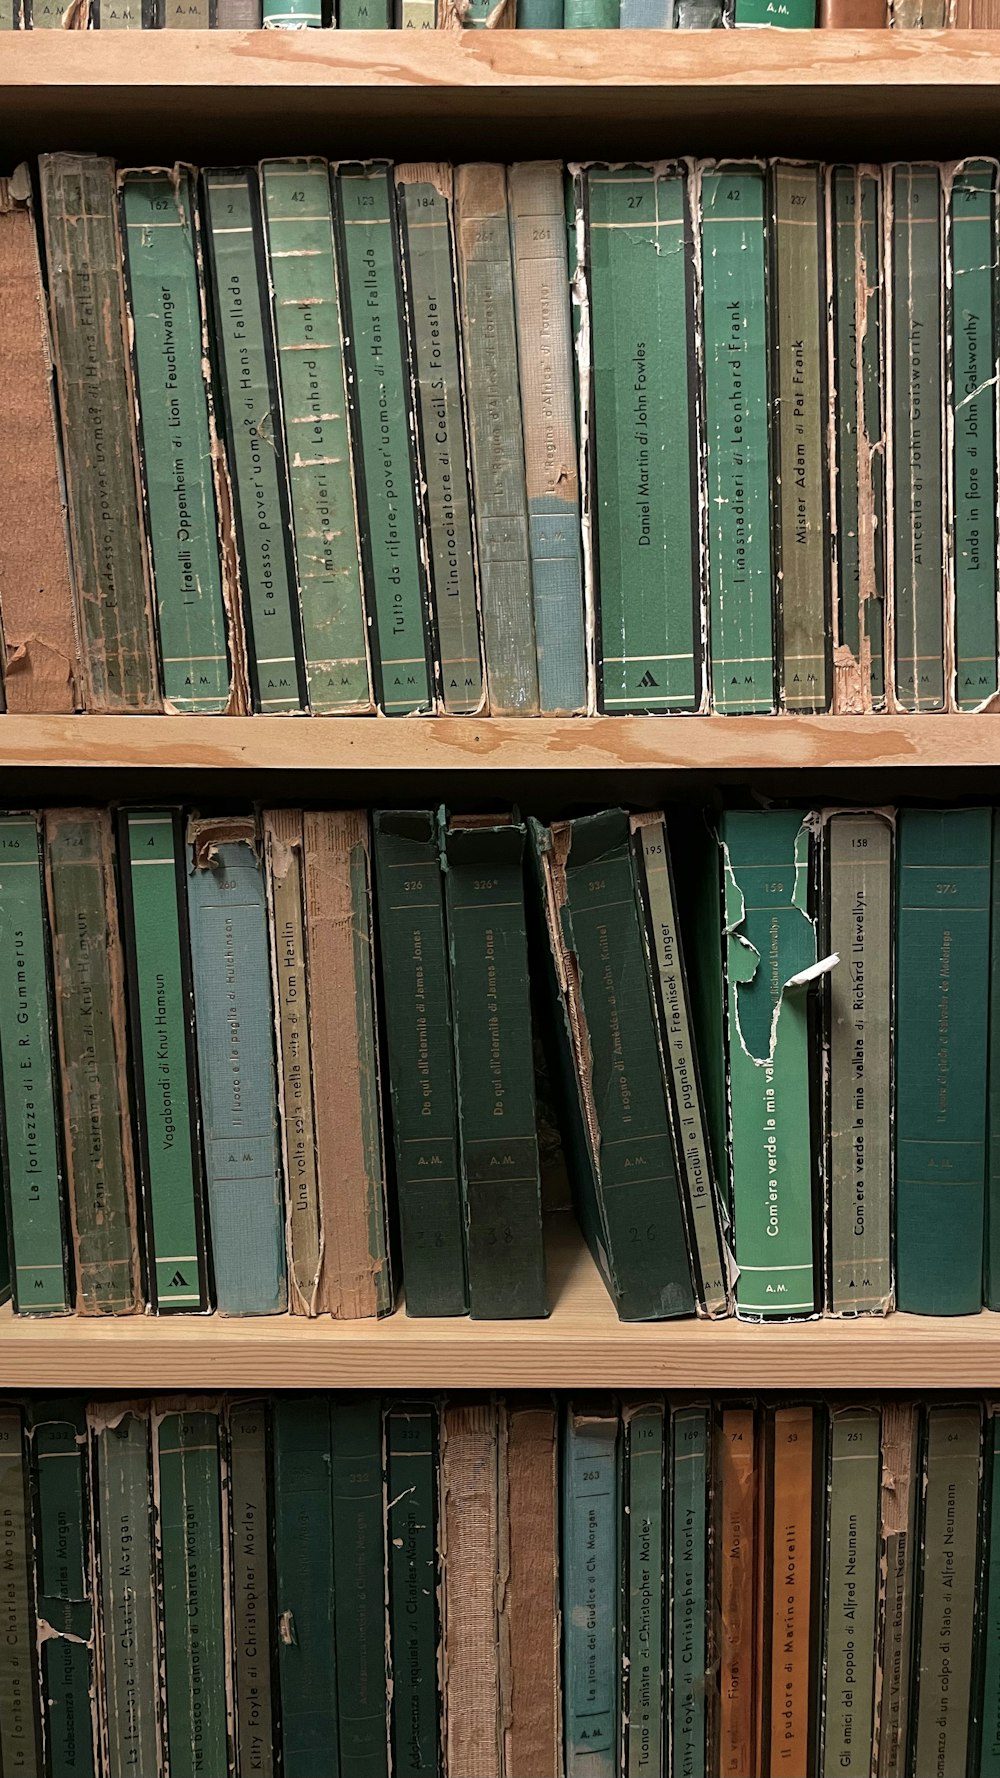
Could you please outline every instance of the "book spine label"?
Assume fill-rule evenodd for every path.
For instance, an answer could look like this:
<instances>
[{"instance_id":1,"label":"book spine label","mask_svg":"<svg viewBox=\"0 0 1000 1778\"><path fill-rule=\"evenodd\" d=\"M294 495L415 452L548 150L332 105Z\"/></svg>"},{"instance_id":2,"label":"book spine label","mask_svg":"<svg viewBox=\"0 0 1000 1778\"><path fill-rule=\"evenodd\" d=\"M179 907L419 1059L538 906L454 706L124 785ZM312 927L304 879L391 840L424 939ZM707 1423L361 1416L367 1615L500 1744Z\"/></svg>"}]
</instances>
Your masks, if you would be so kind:
<instances>
[{"instance_id":1,"label":"book spine label","mask_svg":"<svg viewBox=\"0 0 1000 1778\"><path fill-rule=\"evenodd\" d=\"M36 1501L35 1575L41 1663L41 1695L45 1745L49 1769L72 1778L95 1778L98 1757L95 1742L94 1610L89 1543L89 1462L85 1417L81 1403L69 1399L46 1402L35 1410L32 1431Z\"/></svg>"},{"instance_id":2,"label":"book spine label","mask_svg":"<svg viewBox=\"0 0 1000 1778\"><path fill-rule=\"evenodd\" d=\"M949 195L949 417L953 479L955 638L955 697L959 710L973 710L998 691L998 645L997 390L998 367L996 298L998 166L995 161L966 161L956 170Z\"/></svg>"},{"instance_id":3,"label":"book spine label","mask_svg":"<svg viewBox=\"0 0 1000 1778\"><path fill-rule=\"evenodd\" d=\"M278 411L277 382L266 303L266 275L256 176L248 169L210 171L203 177L214 340L232 481L241 583L246 608L256 703L263 713L285 713L305 708L299 677L298 605L292 555L286 472L281 428L273 420Z\"/></svg>"},{"instance_id":4,"label":"book spine label","mask_svg":"<svg viewBox=\"0 0 1000 1778\"><path fill-rule=\"evenodd\" d=\"M157 1624L157 1595L153 1548L149 1409L145 1406L116 1403L106 1408L91 1409L88 1416L93 1437L96 1490L94 1505L95 1535L98 1546L99 1600L99 1647L101 1651L101 1724L107 1778L122 1778L161 1771L159 1676L160 1651Z\"/></svg>"},{"instance_id":5,"label":"book spine label","mask_svg":"<svg viewBox=\"0 0 1000 1778\"><path fill-rule=\"evenodd\" d=\"M891 1240L891 1175L893 842L892 825L883 815L837 811L830 816L826 830L826 868L828 876L828 951L841 959L829 978L829 1148L828 1219L830 1307L834 1313L886 1313L892 1307Z\"/></svg>"},{"instance_id":6,"label":"book spine label","mask_svg":"<svg viewBox=\"0 0 1000 1778\"><path fill-rule=\"evenodd\" d=\"M501 1408L500 1493L501 1529L499 1615L504 1772L562 1772L562 1704L560 1682L561 1626L559 1604L559 1450L557 1406L552 1398L509 1401Z\"/></svg>"},{"instance_id":7,"label":"book spine label","mask_svg":"<svg viewBox=\"0 0 1000 1778\"><path fill-rule=\"evenodd\" d=\"M764 1611L765 1667L763 1706L764 1743L760 1768L777 1778L779 1773L814 1771L813 1689L811 1679L814 1622L814 1562L822 1566L822 1553L813 1551L815 1422L813 1408L798 1406L773 1410L773 1456L771 1468L771 1497L766 1507L771 1535L764 1547L766 1570Z\"/></svg>"},{"instance_id":8,"label":"book spine label","mask_svg":"<svg viewBox=\"0 0 1000 1778\"><path fill-rule=\"evenodd\" d=\"M427 647L427 576L421 507L416 496L414 419L405 349L394 195L390 170L384 162L339 168L335 179L343 285L342 294L356 434L355 443L362 547L377 641L376 664L380 705L388 716L429 709L433 694Z\"/></svg>"},{"instance_id":9,"label":"book spine label","mask_svg":"<svg viewBox=\"0 0 1000 1778\"><path fill-rule=\"evenodd\" d=\"M547 714L583 713L587 706L587 669L577 440L575 418L575 380L565 217L564 176L560 162L514 164L507 173L532 584L540 709Z\"/></svg>"},{"instance_id":10,"label":"book spine label","mask_svg":"<svg viewBox=\"0 0 1000 1778\"><path fill-rule=\"evenodd\" d=\"M317 714L369 712L373 707L368 666L367 639L344 359L343 337L329 177L325 160L264 161L260 174L278 377L290 494L304 658L310 709Z\"/></svg>"},{"instance_id":11,"label":"book spine label","mask_svg":"<svg viewBox=\"0 0 1000 1778\"><path fill-rule=\"evenodd\" d=\"M136 1193L125 1076L124 984L114 879L111 819L107 810L47 810L45 817L47 886L51 927L69 1198L76 1261L78 1312L92 1314L133 1313L141 1306L136 1225Z\"/></svg>"},{"instance_id":12,"label":"book spine label","mask_svg":"<svg viewBox=\"0 0 1000 1778\"><path fill-rule=\"evenodd\" d=\"M757 1568L757 1499L758 1481L754 1410L749 1407L724 1407L718 1432L717 1485L719 1496L717 1579L720 1595L719 1626L719 1657L720 1663L718 1755L721 1778L741 1778L755 1770L754 1741L755 1580Z\"/></svg>"},{"instance_id":13,"label":"book spine label","mask_svg":"<svg viewBox=\"0 0 1000 1778\"><path fill-rule=\"evenodd\" d=\"M152 29L155 22L151 16L154 9L152 5L147 8L144 3L131 4L129 0L91 0L92 28L124 30Z\"/></svg>"},{"instance_id":14,"label":"book spine label","mask_svg":"<svg viewBox=\"0 0 1000 1778\"><path fill-rule=\"evenodd\" d=\"M401 0L399 25L402 30L430 30L436 28L436 18L437 0Z\"/></svg>"},{"instance_id":15,"label":"book spine label","mask_svg":"<svg viewBox=\"0 0 1000 1778\"><path fill-rule=\"evenodd\" d=\"M483 642L491 713L537 715L539 702L523 442L517 360L512 261L504 166L477 162L455 169L455 226L461 330L468 401L469 439L481 588Z\"/></svg>"},{"instance_id":16,"label":"book spine label","mask_svg":"<svg viewBox=\"0 0 1000 1778\"><path fill-rule=\"evenodd\" d=\"M619 1771L620 1611L620 1462L617 1415L569 1406L563 1458L563 1604L566 1778L616 1778Z\"/></svg>"},{"instance_id":17,"label":"book spine label","mask_svg":"<svg viewBox=\"0 0 1000 1778\"><path fill-rule=\"evenodd\" d=\"M590 303L592 442L596 489L594 508L600 613L601 707L611 712L694 710L700 702L701 577L698 484L698 420L692 347L693 251L686 171L681 165L595 169L586 172L588 287Z\"/></svg>"},{"instance_id":18,"label":"book spine label","mask_svg":"<svg viewBox=\"0 0 1000 1778\"><path fill-rule=\"evenodd\" d=\"M387 1520L389 1571L390 1646L392 1678L391 1708L393 1771L397 1778L423 1778L440 1770L440 1734L438 1589L436 1407L408 1399L393 1404L386 1418Z\"/></svg>"},{"instance_id":19,"label":"book spine label","mask_svg":"<svg viewBox=\"0 0 1000 1778\"><path fill-rule=\"evenodd\" d=\"M272 1524L267 1401L246 1398L228 1403L228 1448L229 1548L232 1612L232 1685L237 1772L274 1778L276 1751L274 1684L271 1627L273 1621Z\"/></svg>"},{"instance_id":20,"label":"book spine label","mask_svg":"<svg viewBox=\"0 0 1000 1778\"><path fill-rule=\"evenodd\" d=\"M913 1773L967 1771L977 1581L980 1486L981 1411L978 1403L957 1407L930 1406L927 1411L921 1537L921 1591L915 1669L915 1718L911 1753Z\"/></svg>"},{"instance_id":21,"label":"book spine label","mask_svg":"<svg viewBox=\"0 0 1000 1778\"><path fill-rule=\"evenodd\" d=\"M892 199L887 221L892 311L890 369L892 403L891 469L893 614L895 645L895 695L903 710L933 710L945 707L945 613L947 569L944 516L946 469L944 431L942 194L940 169L936 166L903 164L889 168Z\"/></svg>"},{"instance_id":22,"label":"book spine label","mask_svg":"<svg viewBox=\"0 0 1000 1778\"><path fill-rule=\"evenodd\" d=\"M0 1405L0 1607L3 1629L3 1648L0 1657L0 1756L3 1771L29 1778L42 1778L41 1726L36 1694L36 1628L33 1605L31 1535L28 1464L21 1410L11 1404Z\"/></svg>"},{"instance_id":23,"label":"book spine label","mask_svg":"<svg viewBox=\"0 0 1000 1778\"><path fill-rule=\"evenodd\" d=\"M479 1778L500 1778L499 1657L496 1600L498 1577L498 1490L497 1409L494 1401L446 1402L443 1412L440 1492L444 1565L444 1622L442 1672L445 1719L445 1771L474 1774Z\"/></svg>"},{"instance_id":24,"label":"book spine label","mask_svg":"<svg viewBox=\"0 0 1000 1778\"><path fill-rule=\"evenodd\" d=\"M188 832L191 861L188 889L207 1180L217 1305L224 1314L281 1313L287 1306L281 1173L264 889L253 820L191 822Z\"/></svg>"},{"instance_id":25,"label":"book spine label","mask_svg":"<svg viewBox=\"0 0 1000 1778\"><path fill-rule=\"evenodd\" d=\"M353 1394L334 1400L331 1411L334 1574L337 1624L337 1676L341 1763L353 1778L389 1778L389 1748L385 1532L384 1528L382 1412L379 1397Z\"/></svg>"},{"instance_id":26,"label":"book spine label","mask_svg":"<svg viewBox=\"0 0 1000 1778\"><path fill-rule=\"evenodd\" d=\"M209 1305L200 1146L198 1138L196 1071L183 866L184 844L181 815L170 811L127 811L119 828L125 922L131 948L130 1003L139 1153L145 1193L148 1283L152 1304L158 1311L204 1309Z\"/></svg>"},{"instance_id":27,"label":"book spine label","mask_svg":"<svg viewBox=\"0 0 1000 1778\"><path fill-rule=\"evenodd\" d=\"M482 707L485 690L480 650L477 573L472 526L452 244L452 174L445 165L418 163L395 168L407 319L419 449L419 472L424 485L429 527L430 574L438 645L442 702L449 713L474 712Z\"/></svg>"},{"instance_id":28,"label":"book spine label","mask_svg":"<svg viewBox=\"0 0 1000 1778\"><path fill-rule=\"evenodd\" d=\"M983 1505L987 1511L982 1601L977 1632L981 1642L982 1683L977 1703L977 1716L979 1732L977 1770L981 1778L1000 1778L1000 1421L995 1403L989 1411L984 1444Z\"/></svg>"},{"instance_id":29,"label":"book spine label","mask_svg":"<svg viewBox=\"0 0 1000 1778\"><path fill-rule=\"evenodd\" d=\"M888 1401L882 1408L882 1453L880 1503L881 1533L880 1570L883 1577L878 1638L877 1672L880 1680L877 1704L878 1778L906 1778L909 1770L906 1760L908 1741L915 1583L914 1566L918 1465L918 1413L914 1404Z\"/></svg>"},{"instance_id":30,"label":"book spine label","mask_svg":"<svg viewBox=\"0 0 1000 1778\"><path fill-rule=\"evenodd\" d=\"M671 1735L672 1769L695 1778L706 1778L707 1734L707 1700L709 1688L708 1507L707 1503L710 1430L710 1411L705 1405L679 1408L671 1416L672 1453L671 1462Z\"/></svg>"},{"instance_id":31,"label":"book spine label","mask_svg":"<svg viewBox=\"0 0 1000 1778\"><path fill-rule=\"evenodd\" d=\"M435 817L431 812L376 811L373 817L383 995L396 1166L396 1192L399 1206L408 1316L459 1315L467 1309L463 1216L458 1164L456 1085L444 902Z\"/></svg>"},{"instance_id":32,"label":"book spine label","mask_svg":"<svg viewBox=\"0 0 1000 1778\"><path fill-rule=\"evenodd\" d=\"M272 1403L274 1450L274 1541L276 1556L275 1594L281 1705L282 1769L287 1778L312 1778L319 1769L329 1778L339 1778L336 1654L333 1617L334 1583L331 1472L330 1406L327 1396L304 1398L279 1396Z\"/></svg>"},{"instance_id":33,"label":"book spine label","mask_svg":"<svg viewBox=\"0 0 1000 1778\"><path fill-rule=\"evenodd\" d=\"M982 808L944 811L907 809L899 817L896 1024L896 1242L897 1298L900 1309L935 1314L975 1313L982 1303L991 879L991 811ZM947 1216L950 1246L948 1266L941 1265L941 1215Z\"/></svg>"},{"instance_id":34,"label":"book spine label","mask_svg":"<svg viewBox=\"0 0 1000 1778\"><path fill-rule=\"evenodd\" d=\"M194 1409L163 1414L154 1425L154 1461L156 1465L160 1559L162 1574L163 1649L166 1691L165 1732L170 1772L177 1778L193 1778L205 1772L228 1772L227 1693L228 1652L226 1644L222 1520L222 1484L217 1411Z\"/></svg>"},{"instance_id":35,"label":"book spine label","mask_svg":"<svg viewBox=\"0 0 1000 1778\"><path fill-rule=\"evenodd\" d=\"M18 1313L65 1313L71 1306L71 1285L68 1273L63 1202L64 1186L52 1038L51 976L37 817L0 817L0 910L7 941L0 951L0 1071L3 1083L4 1147L13 1265L14 1300Z\"/></svg>"},{"instance_id":36,"label":"book spine label","mask_svg":"<svg viewBox=\"0 0 1000 1778\"><path fill-rule=\"evenodd\" d=\"M863 1406L831 1409L829 1495L827 1543L822 1778L869 1778L874 1769L875 1664L869 1653L875 1649L879 1570L880 1417L877 1409Z\"/></svg>"},{"instance_id":37,"label":"book spine label","mask_svg":"<svg viewBox=\"0 0 1000 1778\"><path fill-rule=\"evenodd\" d=\"M627 1620L625 1625L623 1722L625 1726L625 1778L646 1778L646 1774L662 1772L664 1757L664 1685L663 1632L665 1617L664 1532L664 1407L655 1403L627 1409L624 1416L624 1489L626 1497Z\"/></svg>"},{"instance_id":38,"label":"book spine label","mask_svg":"<svg viewBox=\"0 0 1000 1778\"><path fill-rule=\"evenodd\" d=\"M768 432L768 351L765 234L765 173L754 163L704 168L699 178L704 358L712 698L715 709L726 714L770 711L774 704L773 574L770 513L771 477Z\"/></svg>"},{"instance_id":39,"label":"book spine label","mask_svg":"<svg viewBox=\"0 0 1000 1778\"><path fill-rule=\"evenodd\" d=\"M40 162L45 241L74 563L76 572L89 712L159 709L143 526L141 521L137 447L125 341L123 287L113 162L93 156L45 155Z\"/></svg>"}]
</instances>

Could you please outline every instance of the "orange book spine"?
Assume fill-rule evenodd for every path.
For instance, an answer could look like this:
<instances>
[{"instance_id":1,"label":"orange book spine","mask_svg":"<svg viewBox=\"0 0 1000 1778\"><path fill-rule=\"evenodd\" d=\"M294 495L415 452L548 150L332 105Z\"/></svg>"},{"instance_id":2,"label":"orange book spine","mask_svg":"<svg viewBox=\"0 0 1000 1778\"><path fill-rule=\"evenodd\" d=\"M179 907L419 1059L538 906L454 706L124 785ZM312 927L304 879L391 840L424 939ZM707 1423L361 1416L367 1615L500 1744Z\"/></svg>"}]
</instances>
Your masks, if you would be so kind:
<instances>
[{"instance_id":1,"label":"orange book spine","mask_svg":"<svg viewBox=\"0 0 1000 1778\"><path fill-rule=\"evenodd\" d=\"M757 1461L754 1410L748 1407L735 1407L722 1411L719 1466L720 1513L719 1522L720 1576L719 1652L720 1668L719 1727L719 1778L744 1778L755 1769L755 1599L757 1575Z\"/></svg>"}]
</instances>

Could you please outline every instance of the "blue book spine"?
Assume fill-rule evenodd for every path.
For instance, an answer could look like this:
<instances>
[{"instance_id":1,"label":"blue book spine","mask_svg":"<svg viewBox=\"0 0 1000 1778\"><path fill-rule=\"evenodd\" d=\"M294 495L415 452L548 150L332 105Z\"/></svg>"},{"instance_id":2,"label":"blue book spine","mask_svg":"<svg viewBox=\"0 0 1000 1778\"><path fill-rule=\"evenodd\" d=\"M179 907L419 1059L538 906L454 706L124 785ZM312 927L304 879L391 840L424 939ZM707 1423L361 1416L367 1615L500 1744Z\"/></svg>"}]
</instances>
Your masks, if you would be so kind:
<instances>
[{"instance_id":1,"label":"blue book spine","mask_svg":"<svg viewBox=\"0 0 1000 1778\"><path fill-rule=\"evenodd\" d=\"M566 1778L618 1778L620 1767L620 1547L621 1483L618 1415L610 1406L570 1406L567 1414L563 1466L563 1634L565 1765Z\"/></svg>"}]
</instances>

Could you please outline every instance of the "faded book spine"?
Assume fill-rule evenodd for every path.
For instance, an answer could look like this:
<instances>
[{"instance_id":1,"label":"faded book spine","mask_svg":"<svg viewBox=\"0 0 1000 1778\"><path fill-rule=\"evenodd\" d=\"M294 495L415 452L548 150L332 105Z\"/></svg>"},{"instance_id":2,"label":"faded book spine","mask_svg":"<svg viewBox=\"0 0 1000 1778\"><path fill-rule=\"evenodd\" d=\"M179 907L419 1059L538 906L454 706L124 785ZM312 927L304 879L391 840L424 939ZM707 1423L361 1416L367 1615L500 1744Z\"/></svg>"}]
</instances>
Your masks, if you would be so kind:
<instances>
[{"instance_id":1,"label":"faded book spine","mask_svg":"<svg viewBox=\"0 0 1000 1778\"><path fill-rule=\"evenodd\" d=\"M561 1622L559 1604L559 1446L556 1402L521 1397L501 1407L499 1628L500 1638L502 1735L505 1773L562 1771L562 1706L560 1680Z\"/></svg>"},{"instance_id":2,"label":"faded book spine","mask_svg":"<svg viewBox=\"0 0 1000 1778\"><path fill-rule=\"evenodd\" d=\"M331 1405L331 1472L335 1599L337 1632L337 1685L340 1756L343 1772L355 1778L389 1778L389 1739L388 1630L386 1607L386 1545L384 1512L382 1411L379 1396L354 1393L336 1398Z\"/></svg>"},{"instance_id":3,"label":"faded book spine","mask_svg":"<svg viewBox=\"0 0 1000 1778\"><path fill-rule=\"evenodd\" d=\"M113 163L103 158L59 154L40 157L45 244L72 544L82 636L85 703L89 712L156 711L160 706L140 488L138 450L126 342L123 282Z\"/></svg>"},{"instance_id":4,"label":"faded book spine","mask_svg":"<svg viewBox=\"0 0 1000 1778\"><path fill-rule=\"evenodd\" d=\"M215 29L238 30L260 29L262 24L261 7L261 0L216 0L216 14L214 23Z\"/></svg>"},{"instance_id":5,"label":"faded book spine","mask_svg":"<svg viewBox=\"0 0 1000 1778\"><path fill-rule=\"evenodd\" d=\"M50 1771L71 1778L95 1778L97 1769L93 1575L89 1540L91 1467L83 1400L63 1397L37 1403L32 1413L31 1442L34 1462L36 1606L40 1636L40 1679L44 1745Z\"/></svg>"},{"instance_id":6,"label":"faded book spine","mask_svg":"<svg viewBox=\"0 0 1000 1778\"><path fill-rule=\"evenodd\" d=\"M981 1406L977 1403L958 1406L930 1405L926 1412L920 1545L920 1595L916 1635L914 1719L911 1747L913 1773L967 1771L978 1557L981 1442Z\"/></svg>"},{"instance_id":7,"label":"faded book spine","mask_svg":"<svg viewBox=\"0 0 1000 1778\"><path fill-rule=\"evenodd\" d=\"M334 1630L334 1575L331 1470L330 1402L327 1396L301 1397L285 1395L275 1398L271 1406L274 1448L274 1481L275 1615L280 1683L282 1770L286 1778L313 1778L318 1769L330 1778L339 1778L336 1652Z\"/></svg>"},{"instance_id":8,"label":"faded book spine","mask_svg":"<svg viewBox=\"0 0 1000 1778\"><path fill-rule=\"evenodd\" d=\"M440 1769L440 1721L439 1670L441 1659L439 1609L440 1564L437 1533L437 1406L407 1398L392 1403L386 1417L387 1522L389 1574L392 1769L397 1778L434 1778Z\"/></svg>"},{"instance_id":9,"label":"faded book spine","mask_svg":"<svg viewBox=\"0 0 1000 1778\"><path fill-rule=\"evenodd\" d=\"M983 1301L985 1308L996 1309L1000 1304L1000 943L996 942L996 935L1000 934L1000 811L994 810L992 820L991 853L992 880L991 889L991 923L987 1127L987 1156Z\"/></svg>"},{"instance_id":10,"label":"faded book spine","mask_svg":"<svg viewBox=\"0 0 1000 1778\"><path fill-rule=\"evenodd\" d=\"M908 1778L906 1757L909 1737L913 1625L915 1606L915 1554L918 1487L918 1445L919 1411L914 1403L889 1401L882 1408L882 1452L880 1498L880 1570L882 1577L877 1645L877 1778Z\"/></svg>"},{"instance_id":11,"label":"faded book spine","mask_svg":"<svg viewBox=\"0 0 1000 1778\"><path fill-rule=\"evenodd\" d=\"M93 1520L98 1582L98 1645L100 1653L99 1706L104 1768L109 1778L125 1778L161 1771L160 1658L152 1519L150 1413L146 1403L120 1401L92 1405L88 1411L95 1477Z\"/></svg>"},{"instance_id":12,"label":"faded book spine","mask_svg":"<svg viewBox=\"0 0 1000 1778\"><path fill-rule=\"evenodd\" d=\"M706 1405L678 1407L671 1415L671 1470L670 1493L671 1525L671 1769L698 1778L707 1778L707 1705L710 1683L708 1567L709 1535L708 1496L712 1414Z\"/></svg>"},{"instance_id":13,"label":"faded book spine","mask_svg":"<svg viewBox=\"0 0 1000 1778\"><path fill-rule=\"evenodd\" d=\"M624 1628L623 1669L624 1770L627 1778L646 1778L647 1773L662 1773L664 1762L664 1627L666 1602L664 1554L665 1410L661 1401L627 1406L623 1410L625 1537L627 1615Z\"/></svg>"},{"instance_id":14,"label":"faded book spine","mask_svg":"<svg viewBox=\"0 0 1000 1778\"><path fill-rule=\"evenodd\" d=\"M444 1724L446 1771L473 1774L478 1778L502 1778L496 1597L498 1570L498 1486L497 1407L493 1401L446 1401L442 1415L440 1498L442 1503Z\"/></svg>"},{"instance_id":15,"label":"faded book spine","mask_svg":"<svg viewBox=\"0 0 1000 1778\"><path fill-rule=\"evenodd\" d=\"M822 1572L823 1552L813 1548L818 1445L815 1410L808 1405L769 1409L766 1430L768 1453L765 1511L762 1682L761 1687L763 1743L759 1751L760 1770L774 1778L785 1772L812 1772L816 1753L816 1692L813 1683L813 1649L816 1609L814 1570Z\"/></svg>"},{"instance_id":16,"label":"faded book spine","mask_svg":"<svg viewBox=\"0 0 1000 1778\"><path fill-rule=\"evenodd\" d=\"M758 1472L754 1408L743 1405L723 1408L717 1433L717 1473L718 1508L716 1578L720 1597L719 1646L718 1757L720 1778L743 1778L755 1769L755 1604L757 1563Z\"/></svg>"},{"instance_id":17,"label":"faded book spine","mask_svg":"<svg viewBox=\"0 0 1000 1778\"><path fill-rule=\"evenodd\" d=\"M977 1737L973 1752L979 1778L997 1778L1000 1773L1000 1419L997 1403L988 1404L984 1434L983 1465L984 1554L978 1635L980 1640L980 1682L975 1701Z\"/></svg>"},{"instance_id":18,"label":"faded book spine","mask_svg":"<svg viewBox=\"0 0 1000 1778\"><path fill-rule=\"evenodd\" d=\"M825 1581L823 1710L821 1778L869 1778L874 1769L875 1697L875 1663L868 1653L875 1650L879 1572L880 1414L878 1408L865 1406L830 1408L827 1548Z\"/></svg>"},{"instance_id":19,"label":"faded book spine","mask_svg":"<svg viewBox=\"0 0 1000 1778\"><path fill-rule=\"evenodd\" d=\"M43 1778L41 1724L37 1693L36 1627L33 1588L33 1557L28 1456L21 1409L12 1403L0 1403L0 1531L3 1553L0 1569L0 1608L3 1620L3 1647L0 1656L0 1756L3 1771L29 1778Z\"/></svg>"},{"instance_id":20,"label":"faded book spine","mask_svg":"<svg viewBox=\"0 0 1000 1778\"><path fill-rule=\"evenodd\" d=\"M137 1235L136 1186L127 1097L123 970L115 889L111 816L106 809L47 810L44 819L48 905L52 936L59 1062L62 1081L65 1153L76 1270L78 1312L85 1314L130 1314L142 1308Z\"/></svg>"},{"instance_id":21,"label":"faded book spine","mask_svg":"<svg viewBox=\"0 0 1000 1778\"><path fill-rule=\"evenodd\" d=\"M274 1655L272 1633L274 1594L269 1405L264 1398L238 1398L227 1403L227 1449L230 1581L232 1608L232 1656L233 1738L238 1773L274 1778L276 1753Z\"/></svg>"},{"instance_id":22,"label":"faded book spine","mask_svg":"<svg viewBox=\"0 0 1000 1778\"><path fill-rule=\"evenodd\" d=\"M563 1544L562 1602L566 1757L566 1778L616 1778L620 1770L620 1523L621 1467L618 1414L610 1405L573 1402L567 1405L562 1465Z\"/></svg>"},{"instance_id":23,"label":"faded book spine","mask_svg":"<svg viewBox=\"0 0 1000 1778\"><path fill-rule=\"evenodd\" d=\"M998 261L997 212L999 167L996 161L974 160L960 163L952 177L948 202L948 411L952 467L952 505L955 617L955 701L959 710L973 710L998 691L998 526L996 493L998 450L997 378L998 373L996 273Z\"/></svg>"},{"instance_id":24,"label":"faded book spine","mask_svg":"<svg viewBox=\"0 0 1000 1778\"><path fill-rule=\"evenodd\" d=\"M303 821L301 809L266 810L262 817L278 1059L278 1084L286 1189L286 1236L290 1307L293 1313L315 1314L322 1256L319 1187L309 1013L303 873Z\"/></svg>"},{"instance_id":25,"label":"faded book spine","mask_svg":"<svg viewBox=\"0 0 1000 1778\"><path fill-rule=\"evenodd\" d=\"M399 14L397 22L399 27L404 30L427 30L436 28L436 0L399 0Z\"/></svg>"},{"instance_id":26,"label":"faded book spine","mask_svg":"<svg viewBox=\"0 0 1000 1778\"><path fill-rule=\"evenodd\" d=\"M153 1449L162 1594L162 1627L165 1691L165 1748L173 1778L193 1778L207 1771L223 1775L230 1769L227 1706L228 1647L224 1549L222 1532L223 1478L219 1445L219 1404L197 1397L198 1406L163 1403L153 1419Z\"/></svg>"}]
</instances>

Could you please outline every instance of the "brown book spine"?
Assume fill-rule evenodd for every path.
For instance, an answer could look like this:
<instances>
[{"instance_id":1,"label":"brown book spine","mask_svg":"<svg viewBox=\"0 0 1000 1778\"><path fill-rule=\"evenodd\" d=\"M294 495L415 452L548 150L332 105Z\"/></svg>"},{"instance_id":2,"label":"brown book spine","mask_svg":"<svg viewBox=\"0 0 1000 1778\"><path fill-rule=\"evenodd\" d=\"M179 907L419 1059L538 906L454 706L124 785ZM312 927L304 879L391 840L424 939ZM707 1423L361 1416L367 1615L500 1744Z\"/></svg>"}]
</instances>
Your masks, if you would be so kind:
<instances>
[{"instance_id":1,"label":"brown book spine","mask_svg":"<svg viewBox=\"0 0 1000 1778\"><path fill-rule=\"evenodd\" d=\"M8 711L20 713L66 713L78 708L79 659L64 496L54 405L54 377L46 301L42 281L28 167L22 165L8 179L0 178L0 379L7 390L16 390L17 422L0 430L0 476L11 521L0 527L0 617L3 633L2 673Z\"/></svg>"},{"instance_id":2,"label":"brown book spine","mask_svg":"<svg viewBox=\"0 0 1000 1778\"><path fill-rule=\"evenodd\" d=\"M770 1533L764 1614L766 1675L763 1711L763 1736L759 1769L769 1778L807 1778L813 1769L811 1680L813 1660L813 1628L814 1410L806 1405L774 1409L771 1428L770 1497L767 1511Z\"/></svg>"},{"instance_id":3,"label":"brown book spine","mask_svg":"<svg viewBox=\"0 0 1000 1778\"><path fill-rule=\"evenodd\" d=\"M719 1778L744 1778L756 1769L754 1741L755 1713L755 1675L754 1671L756 1563L757 1461L754 1410L749 1407L735 1407L723 1410L719 1446L719 1575L720 1597L719 1626L720 1687L719 1694Z\"/></svg>"},{"instance_id":4,"label":"brown book spine","mask_svg":"<svg viewBox=\"0 0 1000 1778\"><path fill-rule=\"evenodd\" d=\"M887 0L819 0L818 28L833 29L888 29L889 23Z\"/></svg>"},{"instance_id":5,"label":"brown book spine","mask_svg":"<svg viewBox=\"0 0 1000 1778\"><path fill-rule=\"evenodd\" d=\"M532 1778L562 1771L558 1541L558 1445L556 1409L551 1401L539 1404L518 1402L502 1408L499 1459L499 1645L501 1713L505 1778Z\"/></svg>"},{"instance_id":6,"label":"brown book spine","mask_svg":"<svg viewBox=\"0 0 1000 1778\"><path fill-rule=\"evenodd\" d=\"M497 1410L494 1402L448 1402L442 1414L441 1461L441 1550L443 1566L442 1675L447 1772L459 1778L501 1778L502 1762L499 1704L499 1660L496 1602L498 1567L498 1457Z\"/></svg>"}]
</instances>

